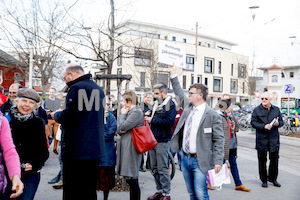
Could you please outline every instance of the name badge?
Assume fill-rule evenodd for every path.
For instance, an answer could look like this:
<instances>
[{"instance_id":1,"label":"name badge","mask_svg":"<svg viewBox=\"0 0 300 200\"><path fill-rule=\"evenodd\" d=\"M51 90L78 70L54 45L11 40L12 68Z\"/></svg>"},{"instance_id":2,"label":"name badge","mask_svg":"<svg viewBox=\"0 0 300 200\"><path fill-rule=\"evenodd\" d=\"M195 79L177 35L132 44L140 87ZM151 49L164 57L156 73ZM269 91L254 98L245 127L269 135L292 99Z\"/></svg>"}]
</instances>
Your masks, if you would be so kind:
<instances>
[{"instance_id":1,"label":"name badge","mask_svg":"<svg viewBox=\"0 0 300 200\"><path fill-rule=\"evenodd\" d=\"M212 128L204 128L204 133L212 133Z\"/></svg>"}]
</instances>

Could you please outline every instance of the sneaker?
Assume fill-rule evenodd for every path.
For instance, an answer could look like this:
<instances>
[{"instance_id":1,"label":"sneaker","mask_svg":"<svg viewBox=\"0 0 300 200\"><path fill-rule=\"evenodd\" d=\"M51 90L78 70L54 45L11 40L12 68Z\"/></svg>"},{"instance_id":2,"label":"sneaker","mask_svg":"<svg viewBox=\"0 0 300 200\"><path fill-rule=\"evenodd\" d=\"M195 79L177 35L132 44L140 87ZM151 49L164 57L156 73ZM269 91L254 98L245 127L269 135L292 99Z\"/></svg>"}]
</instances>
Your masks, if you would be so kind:
<instances>
[{"instance_id":1,"label":"sneaker","mask_svg":"<svg viewBox=\"0 0 300 200\"><path fill-rule=\"evenodd\" d=\"M61 180L58 181L60 182L55 183L53 186L54 189L61 189L63 186L63 181Z\"/></svg>"},{"instance_id":2,"label":"sneaker","mask_svg":"<svg viewBox=\"0 0 300 200\"><path fill-rule=\"evenodd\" d=\"M48 184L53 184L59 182L60 178L60 177L58 174L56 177L49 181L48 180Z\"/></svg>"},{"instance_id":3,"label":"sneaker","mask_svg":"<svg viewBox=\"0 0 300 200\"><path fill-rule=\"evenodd\" d=\"M58 149L54 149L53 152L55 155L59 155L58 151L56 150Z\"/></svg>"}]
</instances>

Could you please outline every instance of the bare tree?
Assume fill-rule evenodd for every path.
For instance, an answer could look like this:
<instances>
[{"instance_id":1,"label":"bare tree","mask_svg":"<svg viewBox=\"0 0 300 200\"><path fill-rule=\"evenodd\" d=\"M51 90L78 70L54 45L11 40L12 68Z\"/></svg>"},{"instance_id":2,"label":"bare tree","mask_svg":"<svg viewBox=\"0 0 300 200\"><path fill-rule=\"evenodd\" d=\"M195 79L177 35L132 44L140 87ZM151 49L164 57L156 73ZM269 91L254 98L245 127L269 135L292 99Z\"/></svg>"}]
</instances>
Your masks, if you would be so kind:
<instances>
[{"instance_id":1,"label":"bare tree","mask_svg":"<svg viewBox=\"0 0 300 200\"><path fill-rule=\"evenodd\" d=\"M72 30L72 23L66 21L66 15L67 11L64 5L59 2L55 2L50 5L41 4L39 0L31 0L30 5L25 4L21 1L8 2L3 0L1 2L2 13L6 13L2 21L0 28L3 34L9 42L11 46L23 63L29 64L30 60L30 49L34 50L33 51L34 78L41 78L41 82L44 96L48 85L52 78L60 76L62 75L59 73L54 73L55 69L61 69L63 58L63 52L60 47L64 46L64 39Z\"/></svg>"}]
</instances>

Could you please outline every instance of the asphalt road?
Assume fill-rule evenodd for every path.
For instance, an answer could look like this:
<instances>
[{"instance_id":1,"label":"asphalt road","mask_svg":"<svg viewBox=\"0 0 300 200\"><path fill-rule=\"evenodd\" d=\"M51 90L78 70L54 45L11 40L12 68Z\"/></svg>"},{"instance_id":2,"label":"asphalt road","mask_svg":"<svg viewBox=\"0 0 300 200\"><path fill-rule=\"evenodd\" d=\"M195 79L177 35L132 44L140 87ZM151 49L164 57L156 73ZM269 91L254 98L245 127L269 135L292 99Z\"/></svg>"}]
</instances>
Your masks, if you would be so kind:
<instances>
[{"instance_id":1,"label":"asphalt road","mask_svg":"<svg viewBox=\"0 0 300 200\"><path fill-rule=\"evenodd\" d=\"M255 133L251 133L250 130L238 133L238 158L237 160L241 179L244 186L251 188L250 192L235 191L235 186L231 177L232 184L223 185L223 189L219 191L215 190L209 192L210 199L225 200L296 200L300 200L300 187L299 189L300 177L299 167L300 165L300 139L283 136L281 136L281 141L279 167L279 173L278 180L283 186L279 188L275 187L270 183L268 188L262 188L260 179L259 181L257 159L255 147ZM58 174L59 168L58 157L51 154L42 171L42 178L36 195L35 200L53 200L62 199L62 190L55 190L46 182ZM171 200L188 200L189 198L181 171L177 168L175 176L171 183ZM141 191L141 199L144 200L155 192L155 186L153 178L150 172L140 172L139 180ZM109 199L114 200L125 200L129 199L129 192L111 192L109 195ZM101 200L103 199L102 193L98 191L98 199ZM85 183L77 183L81 185Z\"/></svg>"}]
</instances>

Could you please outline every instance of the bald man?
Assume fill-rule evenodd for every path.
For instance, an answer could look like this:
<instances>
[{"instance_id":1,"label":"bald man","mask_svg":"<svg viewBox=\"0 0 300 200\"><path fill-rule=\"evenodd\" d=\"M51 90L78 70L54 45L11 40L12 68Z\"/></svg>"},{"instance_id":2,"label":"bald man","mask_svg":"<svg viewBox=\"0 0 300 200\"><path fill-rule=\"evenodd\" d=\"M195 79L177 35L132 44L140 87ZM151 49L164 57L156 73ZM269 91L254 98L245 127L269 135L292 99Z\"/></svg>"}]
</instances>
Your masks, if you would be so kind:
<instances>
[{"instance_id":1,"label":"bald man","mask_svg":"<svg viewBox=\"0 0 300 200\"><path fill-rule=\"evenodd\" d=\"M0 107L0 111L4 114L9 111L12 106L13 106L14 102L14 101L17 97L18 90L23 86L18 83L14 83L9 87L9 91L8 100Z\"/></svg>"}]
</instances>

